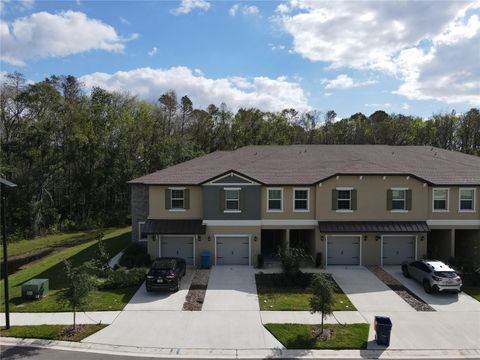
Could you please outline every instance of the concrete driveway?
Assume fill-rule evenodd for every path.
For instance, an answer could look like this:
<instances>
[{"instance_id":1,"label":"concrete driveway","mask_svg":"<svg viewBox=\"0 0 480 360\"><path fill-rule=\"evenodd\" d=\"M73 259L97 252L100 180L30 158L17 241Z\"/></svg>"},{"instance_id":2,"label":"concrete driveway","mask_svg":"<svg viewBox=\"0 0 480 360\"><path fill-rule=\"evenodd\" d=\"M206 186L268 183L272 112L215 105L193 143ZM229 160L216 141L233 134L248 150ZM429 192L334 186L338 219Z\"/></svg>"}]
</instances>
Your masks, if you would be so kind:
<instances>
[{"instance_id":1,"label":"concrete driveway","mask_svg":"<svg viewBox=\"0 0 480 360\"><path fill-rule=\"evenodd\" d=\"M445 293L441 293L427 294L420 283L413 279L405 278L402 273L400 266L384 266L384 270L391 274L393 276L406 287L431 306L437 311L459 312L470 311L480 311L480 302L471 297L463 292L459 294Z\"/></svg>"},{"instance_id":2,"label":"concrete driveway","mask_svg":"<svg viewBox=\"0 0 480 360\"><path fill-rule=\"evenodd\" d=\"M255 271L253 267L247 266L214 266L211 271L206 295L202 309L205 311L219 310L244 311L260 311L259 306L255 280Z\"/></svg>"},{"instance_id":3,"label":"concrete driveway","mask_svg":"<svg viewBox=\"0 0 480 360\"><path fill-rule=\"evenodd\" d=\"M382 312L394 311L415 312L415 310L393 291L380 280L371 272L363 266L328 266L327 272L331 273L338 284L358 310L367 312L371 311Z\"/></svg>"},{"instance_id":4,"label":"concrete driveway","mask_svg":"<svg viewBox=\"0 0 480 360\"><path fill-rule=\"evenodd\" d=\"M218 266L212 268L205 300L202 311L181 311L188 287L186 280L182 286L182 290L177 293L165 295L145 292L143 288L139 290L132 300L110 326L83 340L83 342L92 343L175 349L280 349L284 347L262 325L257 296L253 268L246 266Z\"/></svg>"},{"instance_id":5,"label":"concrete driveway","mask_svg":"<svg viewBox=\"0 0 480 360\"><path fill-rule=\"evenodd\" d=\"M186 275L182 278L179 292L147 292L144 284L140 287L124 309L124 311L161 310L174 310L181 311L192 280L194 271L192 268L187 268Z\"/></svg>"}]
</instances>

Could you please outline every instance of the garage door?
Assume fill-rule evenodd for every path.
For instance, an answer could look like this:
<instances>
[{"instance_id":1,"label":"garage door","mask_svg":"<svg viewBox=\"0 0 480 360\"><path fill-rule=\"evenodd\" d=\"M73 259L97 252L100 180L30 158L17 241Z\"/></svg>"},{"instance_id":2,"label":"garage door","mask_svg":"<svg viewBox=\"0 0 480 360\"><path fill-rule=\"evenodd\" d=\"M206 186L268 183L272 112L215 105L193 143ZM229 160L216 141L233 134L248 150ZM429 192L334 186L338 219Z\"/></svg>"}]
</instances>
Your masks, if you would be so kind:
<instances>
[{"instance_id":1,"label":"garage door","mask_svg":"<svg viewBox=\"0 0 480 360\"><path fill-rule=\"evenodd\" d=\"M233 237L219 236L216 239L216 265L249 265L249 240L248 236L237 236Z\"/></svg>"},{"instance_id":2,"label":"garage door","mask_svg":"<svg viewBox=\"0 0 480 360\"><path fill-rule=\"evenodd\" d=\"M176 237L170 236L162 236L161 241L161 257L177 257L185 259L186 263L189 265L193 265L193 236L181 236Z\"/></svg>"},{"instance_id":3,"label":"garage door","mask_svg":"<svg viewBox=\"0 0 480 360\"><path fill-rule=\"evenodd\" d=\"M329 236L327 243L327 265L360 265L360 236Z\"/></svg>"},{"instance_id":4,"label":"garage door","mask_svg":"<svg viewBox=\"0 0 480 360\"><path fill-rule=\"evenodd\" d=\"M413 261L415 257L415 236L383 236L383 265L396 265L400 264L404 261Z\"/></svg>"}]
</instances>

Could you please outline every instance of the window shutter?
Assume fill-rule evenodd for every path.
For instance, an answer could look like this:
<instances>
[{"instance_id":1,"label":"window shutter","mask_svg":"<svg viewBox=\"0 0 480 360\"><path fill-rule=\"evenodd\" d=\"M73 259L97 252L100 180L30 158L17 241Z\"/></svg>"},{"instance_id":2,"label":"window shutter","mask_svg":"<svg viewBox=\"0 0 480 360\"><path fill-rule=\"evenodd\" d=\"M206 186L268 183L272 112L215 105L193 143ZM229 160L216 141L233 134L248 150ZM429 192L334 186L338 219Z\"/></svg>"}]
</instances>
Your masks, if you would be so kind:
<instances>
[{"instance_id":1,"label":"window shutter","mask_svg":"<svg viewBox=\"0 0 480 360\"><path fill-rule=\"evenodd\" d=\"M219 208L222 213L225 209L225 191L224 189L220 189L219 196Z\"/></svg>"},{"instance_id":2,"label":"window shutter","mask_svg":"<svg viewBox=\"0 0 480 360\"><path fill-rule=\"evenodd\" d=\"M408 189L406 192L406 210L410 211L411 209L412 211L412 190Z\"/></svg>"},{"instance_id":3,"label":"window shutter","mask_svg":"<svg viewBox=\"0 0 480 360\"><path fill-rule=\"evenodd\" d=\"M184 192L184 207L185 209L189 209L190 207L190 193L189 189L185 189Z\"/></svg>"},{"instance_id":4,"label":"window shutter","mask_svg":"<svg viewBox=\"0 0 480 360\"><path fill-rule=\"evenodd\" d=\"M338 201L338 191L336 189L332 189L332 210L337 210Z\"/></svg>"},{"instance_id":5,"label":"window shutter","mask_svg":"<svg viewBox=\"0 0 480 360\"><path fill-rule=\"evenodd\" d=\"M351 190L351 210L357 210L357 191L358 190L355 189Z\"/></svg>"},{"instance_id":6,"label":"window shutter","mask_svg":"<svg viewBox=\"0 0 480 360\"><path fill-rule=\"evenodd\" d=\"M171 207L171 192L169 188L165 189L165 209L170 209Z\"/></svg>"},{"instance_id":7,"label":"window shutter","mask_svg":"<svg viewBox=\"0 0 480 360\"><path fill-rule=\"evenodd\" d=\"M393 191L390 189L388 189L387 192L387 210L391 211L393 207L392 205Z\"/></svg>"},{"instance_id":8,"label":"window shutter","mask_svg":"<svg viewBox=\"0 0 480 360\"><path fill-rule=\"evenodd\" d=\"M239 192L239 210L244 211L245 203L244 191L242 188Z\"/></svg>"}]
</instances>

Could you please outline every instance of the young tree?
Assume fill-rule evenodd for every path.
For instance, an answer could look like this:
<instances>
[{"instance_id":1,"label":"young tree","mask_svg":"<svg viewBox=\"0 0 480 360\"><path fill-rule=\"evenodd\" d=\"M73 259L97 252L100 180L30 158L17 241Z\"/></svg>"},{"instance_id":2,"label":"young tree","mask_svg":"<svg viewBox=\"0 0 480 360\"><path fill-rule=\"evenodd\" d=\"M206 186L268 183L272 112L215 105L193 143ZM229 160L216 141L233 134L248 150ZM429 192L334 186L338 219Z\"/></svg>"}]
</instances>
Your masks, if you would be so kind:
<instances>
[{"instance_id":1,"label":"young tree","mask_svg":"<svg viewBox=\"0 0 480 360\"><path fill-rule=\"evenodd\" d=\"M65 271L65 277L67 281L67 285L66 289L62 291L59 298L59 302L67 304L73 310L73 328L76 329L76 311L86 304L88 295L92 291L94 287L92 278L82 266L78 267L73 267L70 261L66 260L63 262Z\"/></svg>"},{"instance_id":2,"label":"young tree","mask_svg":"<svg viewBox=\"0 0 480 360\"><path fill-rule=\"evenodd\" d=\"M324 319L333 312L333 308L335 303L334 294L334 288L332 282L326 274L320 274L315 275L312 281L311 287L312 295L310 299L310 306L312 314L317 312L321 313L321 335L324 330Z\"/></svg>"}]
</instances>

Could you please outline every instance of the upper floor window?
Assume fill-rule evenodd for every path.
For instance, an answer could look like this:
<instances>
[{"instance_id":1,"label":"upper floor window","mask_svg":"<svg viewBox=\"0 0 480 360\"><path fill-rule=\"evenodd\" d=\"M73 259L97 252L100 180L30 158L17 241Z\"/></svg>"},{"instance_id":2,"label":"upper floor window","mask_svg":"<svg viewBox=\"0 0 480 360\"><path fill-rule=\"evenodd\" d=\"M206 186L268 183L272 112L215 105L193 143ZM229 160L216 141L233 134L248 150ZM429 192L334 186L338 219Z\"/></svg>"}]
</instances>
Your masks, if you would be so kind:
<instances>
[{"instance_id":1,"label":"upper floor window","mask_svg":"<svg viewBox=\"0 0 480 360\"><path fill-rule=\"evenodd\" d=\"M294 195L293 193L294 201L294 211L309 211L309 189L307 188L305 189L294 189Z\"/></svg>"},{"instance_id":2,"label":"upper floor window","mask_svg":"<svg viewBox=\"0 0 480 360\"><path fill-rule=\"evenodd\" d=\"M171 209L184 209L184 189L171 189Z\"/></svg>"},{"instance_id":3,"label":"upper floor window","mask_svg":"<svg viewBox=\"0 0 480 360\"><path fill-rule=\"evenodd\" d=\"M445 188L436 188L438 189L433 189L433 211L441 212L442 211L448 211L449 205L449 189Z\"/></svg>"},{"instance_id":4,"label":"upper floor window","mask_svg":"<svg viewBox=\"0 0 480 360\"><path fill-rule=\"evenodd\" d=\"M166 188L165 191L165 208L171 211L180 211L185 210L189 208L189 189L185 188Z\"/></svg>"},{"instance_id":5,"label":"upper floor window","mask_svg":"<svg viewBox=\"0 0 480 360\"><path fill-rule=\"evenodd\" d=\"M225 211L240 211L240 189L225 189Z\"/></svg>"},{"instance_id":6,"label":"upper floor window","mask_svg":"<svg viewBox=\"0 0 480 360\"><path fill-rule=\"evenodd\" d=\"M392 192L392 210L406 210L406 190L402 189L393 189Z\"/></svg>"},{"instance_id":7,"label":"upper floor window","mask_svg":"<svg viewBox=\"0 0 480 360\"><path fill-rule=\"evenodd\" d=\"M475 189L473 188L465 189L465 188L459 190L459 211L463 212L462 211L466 212L471 211L475 211Z\"/></svg>"},{"instance_id":8,"label":"upper floor window","mask_svg":"<svg viewBox=\"0 0 480 360\"><path fill-rule=\"evenodd\" d=\"M357 209L357 191L354 189L349 187L345 188L344 187L340 187L332 190L332 210L336 210L338 212L350 212Z\"/></svg>"},{"instance_id":9,"label":"upper floor window","mask_svg":"<svg viewBox=\"0 0 480 360\"><path fill-rule=\"evenodd\" d=\"M279 188L269 188L267 192L267 210L270 211L282 211L283 209L283 189Z\"/></svg>"}]
</instances>

